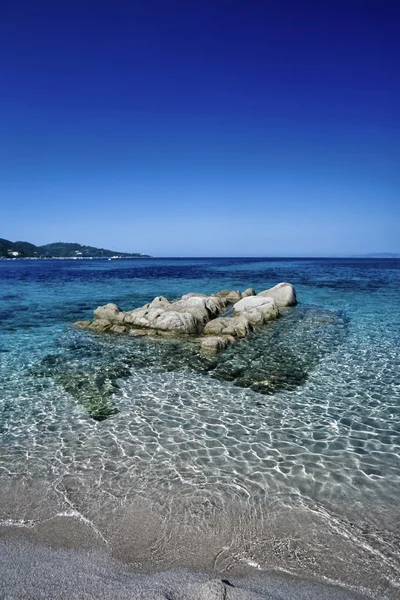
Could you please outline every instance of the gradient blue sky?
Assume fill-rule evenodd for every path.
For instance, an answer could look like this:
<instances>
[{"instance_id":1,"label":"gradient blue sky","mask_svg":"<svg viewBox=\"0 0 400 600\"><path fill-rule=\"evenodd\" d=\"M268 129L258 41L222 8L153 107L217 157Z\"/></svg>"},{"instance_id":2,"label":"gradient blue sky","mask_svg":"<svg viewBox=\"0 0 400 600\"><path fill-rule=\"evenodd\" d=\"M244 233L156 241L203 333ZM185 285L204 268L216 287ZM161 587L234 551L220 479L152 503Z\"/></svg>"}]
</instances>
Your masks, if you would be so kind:
<instances>
[{"instance_id":1,"label":"gradient blue sky","mask_svg":"<svg viewBox=\"0 0 400 600\"><path fill-rule=\"evenodd\" d=\"M387 0L161 1L100 2L3 2L0 11L0 237L28 240L38 244L61 240L74 241L125 251L138 251L160 256L325 256L385 251L400 252L400 119L399 48L400 2Z\"/></svg>"}]
</instances>

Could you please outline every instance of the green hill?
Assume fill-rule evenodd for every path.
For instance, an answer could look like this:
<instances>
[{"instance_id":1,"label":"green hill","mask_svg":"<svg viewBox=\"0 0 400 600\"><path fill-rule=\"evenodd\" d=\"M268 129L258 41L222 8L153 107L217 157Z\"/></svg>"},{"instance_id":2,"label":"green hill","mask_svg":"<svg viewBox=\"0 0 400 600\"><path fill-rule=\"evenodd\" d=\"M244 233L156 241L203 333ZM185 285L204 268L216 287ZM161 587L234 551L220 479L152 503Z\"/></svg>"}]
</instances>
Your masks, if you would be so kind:
<instances>
[{"instance_id":1,"label":"green hill","mask_svg":"<svg viewBox=\"0 0 400 600\"><path fill-rule=\"evenodd\" d=\"M5 258L57 258L64 257L68 258L79 257L83 257L87 258L94 257L110 257L114 256L125 257L149 257L140 253L131 253L121 252L74 243L70 243L58 242L40 246L37 246L28 242L19 241L13 242L0 238L0 257Z\"/></svg>"}]
</instances>

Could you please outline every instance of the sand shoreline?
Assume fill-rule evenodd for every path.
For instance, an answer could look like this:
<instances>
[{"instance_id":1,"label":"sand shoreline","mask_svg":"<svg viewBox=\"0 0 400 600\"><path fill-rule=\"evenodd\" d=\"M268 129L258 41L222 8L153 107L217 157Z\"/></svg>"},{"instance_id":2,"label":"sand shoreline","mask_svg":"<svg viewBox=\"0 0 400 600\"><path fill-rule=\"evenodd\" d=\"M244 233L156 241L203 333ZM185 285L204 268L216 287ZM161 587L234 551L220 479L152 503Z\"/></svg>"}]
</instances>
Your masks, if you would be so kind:
<instances>
[{"instance_id":1,"label":"sand shoreline","mask_svg":"<svg viewBox=\"0 0 400 600\"><path fill-rule=\"evenodd\" d=\"M261 572L254 569L247 569L247 573L227 572L212 573L181 568L177 565L172 569L159 571L133 568L130 564L113 557L111 549L90 537L85 540L78 534L75 539L73 529L67 544L62 530L57 541L57 529L53 527L52 536L36 536L34 528L2 526L0 530L0 597L5 600L68 599L88 598L122 600L163 600L310 600L364 600L375 597L337 585L314 579L307 579L279 572Z\"/></svg>"}]
</instances>

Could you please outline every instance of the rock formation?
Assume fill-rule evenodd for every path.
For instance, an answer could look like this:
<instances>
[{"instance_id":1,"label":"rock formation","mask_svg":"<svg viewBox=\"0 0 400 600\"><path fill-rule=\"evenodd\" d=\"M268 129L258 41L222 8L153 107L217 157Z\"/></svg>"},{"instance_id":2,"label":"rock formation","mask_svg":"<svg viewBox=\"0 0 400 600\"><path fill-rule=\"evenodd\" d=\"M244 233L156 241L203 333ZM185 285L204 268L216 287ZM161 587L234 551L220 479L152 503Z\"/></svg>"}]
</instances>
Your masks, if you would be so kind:
<instances>
[{"instance_id":1,"label":"rock formation","mask_svg":"<svg viewBox=\"0 0 400 600\"><path fill-rule=\"evenodd\" d=\"M239 338L245 337L257 327L277 318L279 314L279 307L294 306L296 302L296 294L292 284L281 283L276 286L257 295L253 289L249 288L245 292L224 290L208 296L200 293L189 293L172 302L162 296L155 297L152 302L131 311L124 312L114 303L96 308L93 321L79 321L74 325L99 332L128 333L135 336L145 335L192 338L200 343L201 350L212 354L222 350Z\"/></svg>"},{"instance_id":2,"label":"rock formation","mask_svg":"<svg viewBox=\"0 0 400 600\"><path fill-rule=\"evenodd\" d=\"M250 296L240 300L240 301L234 304L234 314L239 315L243 318L245 318L253 325L262 325L268 321L276 319L279 315L279 311L274 299L268 297Z\"/></svg>"},{"instance_id":3,"label":"rock formation","mask_svg":"<svg viewBox=\"0 0 400 600\"><path fill-rule=\"evenodd\" d=\"M277 306L282 307L294 306L297 304L296 293L294 287L288 283L282 282L273 287L269 289L259 293L258 296L271 298L274 299Z\"/></svg>"}]
</instances>

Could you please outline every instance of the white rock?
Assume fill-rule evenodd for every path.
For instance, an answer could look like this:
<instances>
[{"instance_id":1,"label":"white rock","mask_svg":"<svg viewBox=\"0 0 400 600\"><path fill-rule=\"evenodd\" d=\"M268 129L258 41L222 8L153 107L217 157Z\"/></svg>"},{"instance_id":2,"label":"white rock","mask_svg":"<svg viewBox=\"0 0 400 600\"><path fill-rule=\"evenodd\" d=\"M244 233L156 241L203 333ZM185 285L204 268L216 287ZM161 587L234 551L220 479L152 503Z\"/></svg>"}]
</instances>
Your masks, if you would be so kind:
<instances>
[{"instance_id":1,"label":"white rock","mask_svg":"<svg viewBox=\"0 0 400 600\"><path fill-rule=\"evenodd\" d=\"M121 323L124 319L124 314L119 307L115 304L110 303L103 306L98 307L94 312L94 316L97 321L99 319L108 321L111 323Z\"/></svg>"},{"instance_id":2,"label":"white rock","mask_svg":"<svg viewBox=\"0 0 400 600\"><path fill-rule=\"evenodd\" d=\"M285 307L289 306L293 306L297 304L296 293L294 288L290 283L282 282L271 288L267 290L263 291L258 294L258 297L266 297L273 298L278 306Z\"/></svg>"},{"instance_id":3,"label":"white rock","mask_svg":"<svg viewBox=\"0 0 400 600\"><path fill-rule=\"evenodd\" d=\"M202 293L186 293L188 294L184 294L181 298L181 300L186 300L186 299L194 297L198 297L207 298L207 295Z\"/></svg>"},{"instance_id":4,"label":"white rock","mask_svg":"<svg viewBox=\"0 0 400 600\"><path fill-rule=\"evenodd\" d=\"M194 296L187 297L171 304L163 307L166 311L173 311L186 313L190 313L198 320L200 324L204 324L219 314L225 309L227 302L223 299L212 297L201 297L196 295Z\"/></svg>"},{"instance_id":5,"label":"white rock","mask_svg":"<svg viewBox=\"0 0 400 600\"><path fill-rule=\"evenodd\" d=\"M284 307L297 302L294 290L290 284L283 283L256 296L254 291L251 287L244 292L224 290L215 295L209 296L198 293L188 293L174 303L162 296L158 296L150 303L125 313L115 304L109 304L97 308L94 313L95 318L93 322L78 322L77 326L90 328L96 331L113 331L117 333L130 332L134 335L153 334L158 332L163 335L173 334L180 335L195 335L204 334L205 338L201 342L201 347L209 351L218 351L239 337L246 337L253 329L253 325L262 324L279 316L278 303ZM233 303L234 317L218 317ZM276 295L277 301L273 300Z\"/></svg>"},{"instance_id":6,"label":"white rock","mask_svg":"<svg viewBox=\"0 0 400 600\"><path fill-rule=\"evenodd\" d=\"M195 316L189 313L169 311L165 311L149 324L151 328L163 331L170 331L174 333L187 334L197 334L200 330L199 323Z\"/></svg>"},{"instance_id":7,"label":"white rock","mask_svg":"<svg viewBox=\"0 0 400 600\"><path fill-rule=\"evenodd\" d=\"M249 296L241 300L234 305L234 315L245 315L250 323L254 325L262 324L270 320L276 319L279 315L279 311L275 302L272 298L256 296Z\"/></svg>"},{"instance_id":8,"label":"white rock","mask_svg":"<svg viewBox=\"0 0 400 600\"><path fill-rule=\"evenodd\" d=\"M230 303L233 304L237 302L242 298L242 293L241 295L240 291L232 291L226 296L226 300Z\"/></svg>"},{"instance_id":9,"label":"white rock","mask_svg":"<svg viewBox=\"0 0 400 600\"><path fill-rule=\"evenodd\" d=\"M218 297L225 298L231 293L230 290L226 289L224 289L215 294L214 295Z\"/></svg>"},{"instance_id":10,"label":"white rock","mask_svg":"<svg viewBox=\"0 0 400 600\"><path fill-rule=\"evenodd\" d=\"M245 315L235 317L226 317L214 319L207 323L204 329L204 335L210 335L215 336L228 335L236 337L245 337L254 329Z\"/></svg>"},{"instance_id":11,"label":"white rock","mask_svg":"<svg viewBox=\"0 0 400 600\"><path fill-rule=\"evenodd\" d=\"M256 293L254 289L252 288L247 288L242 294L242 298L243 298L256 295Z\"/></svg>"},{"instance_id":12,"label":"white rock","mask_svg":"<svg viewBox=\"0 0 400 600\"><path fill-rule=\"evenodd\" d=\"M176 333L191 334L195 334L199 332L201 328L201 324L197 318L192 314L173 310L169 310L172 305L168 305L166 311L163 307L157 308L144 308L138 309L125 313L125 323L129 324L133 327L140 328L144 328L163 331L170 331Z\"/></svg>"},{"instance_id":13,"label":"white rock","mask_svg":"<svg viewBox=\"0 0 400 600\"><path fill-rule=\"evenodd\" d=\"M171 304L169 300L162 296L157 296L159 297L154 298L152 302L151 302L149 306L157 308L158 307L162 307Z\"/></svg>"}]
</instances>

